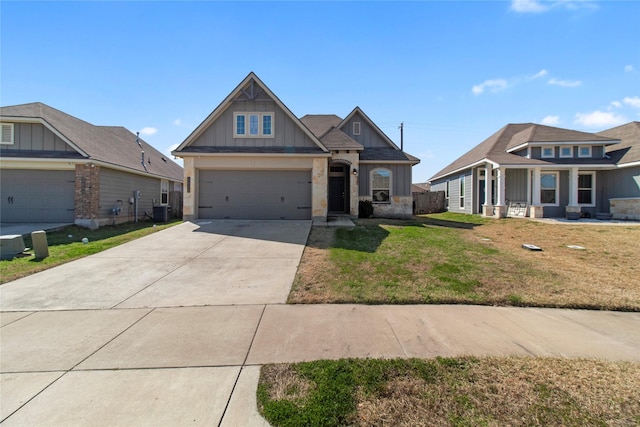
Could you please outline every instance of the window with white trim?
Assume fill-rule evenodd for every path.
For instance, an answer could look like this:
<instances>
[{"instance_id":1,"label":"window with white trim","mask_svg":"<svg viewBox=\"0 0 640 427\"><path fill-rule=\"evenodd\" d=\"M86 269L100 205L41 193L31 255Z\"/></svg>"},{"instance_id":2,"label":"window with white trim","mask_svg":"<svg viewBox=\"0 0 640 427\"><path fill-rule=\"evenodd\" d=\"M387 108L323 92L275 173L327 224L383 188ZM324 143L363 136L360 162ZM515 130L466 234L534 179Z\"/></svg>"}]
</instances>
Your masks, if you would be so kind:
<instances>
[{"instance_id":1,"label":"window with white trim","mask_svg":"<svg viewBox=\"0 0 640 427\"><path fill-rule=\"evenodd\" d=\"M371 173L371 185L372 199L374 203L390 203L391 175L391 171L387 169L376 168Z\"/></svg>"},{"instance_id":2,"label":"window with white trim","mask_svg":"<svg viewBox=\"0 0 640 427\"><path fill-rule=\"evenodd\" d=\"M1 126L1 144L9 145L13 145L14 143L14 124L12 123L2 123Z\"/></svg>"},{"instance_id":3,"label":"window with white trim","mask_svg":"<svg viewBox=\"0 0 640 427\"><path fill-rule=\"evenodd\" d=\"M161 203L162 205L166 205L168 204L168 200L169 186L168 180L161 180Z\"/></svg>"},{"instance_id":4,"label":"window with white trim","mask_svg":"<svg viewBox=\"0 0 640 427\"><path fill-rule=\"evenodd\" d=\"M542 205L547 205L559 206L558 197L558 181L559 181L557 172L551 172L549 173L542 173L540 177L540 199Z\"/></svg>"},{"instance_id":5,"label":"window with white trim","mask_svg":"<svg viewBox=\"0 0 640 427\"><path fill-rule=\"evenodd\" d=\"M580 146L578 149L578 157L583 158L588 158L592 157L592 147L590 146Z\"/></svg>"},{"instance_id":6,"label":"window with white trim","mask_svg":"<svg viewBox=\"0 0 640 427\"><path fill-rule=\"evenodd\" d=\"M569 158L573 157L573 147L569 146L564 146L560 147L560 157L563 158Z\"/></svg>"},{"instance_id":7,"label":"window with white trim","mask_svg":"<svg viewBox=\"0 0 640 427\"><path fill-rule=\"evenodd\" d=\"M353 135L360 135L361 131L361 123L359 122L353 122Z\"/></svg>"},{"instance_id":8,"label":"window with white trim","mask_svg":"<svg viewBox=\"0 0 640 427\"><path fill-rule=\"evenodd\" d=\"M234 138L273 138L274 114L270 112L245 112L241 113L234 113Z\"/></svg>"},{"instance_id":9,"label":"window with white trim","mask_svg":"<svg viewBox=\"0 0 640 427\"><path fill-rule=\"evenodd\" d=\"M464 209L465 201L465 176L461 175L459 179L459 207L460 209Z\"/></svg>"},{"instance_id":10,"label":"window with white trim","mask_svg":"<svg viewBox=\"0 0 640 427\"><path fill-rule=\"evenodd\" d=\"M578 173L578 205L588 205L592 206L595 205L595 172L591 172L587 173Z\"/></svg>"},{"instance_id":11,"label":"window with white trim","mask_svg":"<svg viewBox=\"0 0 640 427\"><path fill-rule=\"evenodd\" d=\"M448 180L446 181L445 190L445 198L446 206L448 209L449 203L449 198L450 184L450 180Z\"/></svg>"},{"instance_id":12,"label":"window with white trim","mask_svg":"<svg viewBox=\"0 0 640 427\"><path fill-rule=\"evenodd\" d=\"M541 158L551 158L555 157L554 151L554 147L542 147L541 150Z\"/></svg>"}]
</instances>

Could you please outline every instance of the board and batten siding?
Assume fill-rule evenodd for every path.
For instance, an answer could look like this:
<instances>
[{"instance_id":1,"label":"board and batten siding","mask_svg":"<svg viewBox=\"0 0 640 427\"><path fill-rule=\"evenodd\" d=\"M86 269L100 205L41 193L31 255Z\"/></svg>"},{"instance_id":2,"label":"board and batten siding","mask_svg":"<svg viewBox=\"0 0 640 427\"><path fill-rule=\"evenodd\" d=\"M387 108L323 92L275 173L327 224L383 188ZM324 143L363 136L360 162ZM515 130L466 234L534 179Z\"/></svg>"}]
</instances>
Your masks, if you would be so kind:
<instances>
[{"instance_id":1,"label":"board and batten siding","mask_svg":"<svg viewBox=\"0 0 640 427\"><path fill-rule=\"evenodd\" d=\"M528 201L529 196L528 187L528 169L507 169L505 180L506 185L505 192L505 200L507 204L511 201L517 201L519 202Z\"/></svg>"},{"instance_id":2,"label":"board and batten siding","mask_svg":"<svg viewBox=\"0 0 640 427\"><path fill-rule=\"evenodd\" d=\"M431 185L431 191L446 191L447 180L449 183L449 194L447 210L451 212L472 214L473 209L473 205L475 202L472 197L475 186L473 184L473 175L470 169L459 174L451 175L448 179L444 179L436 181ZM460 181L461 177L465 182L464 188L465 192L464 208L460 208Z\"/></svg>"},{"instance_id":3,"label":"board and batten siding","mask_svg":"<svg viewBox=\"0 0 640 427\"><path fill-rule=\"evenodd\" d=\"M319 148L304 132L274 101L246 101L244 102L235 102L212 123L191 145L195 147L298 147ZM274 112L273 123L274 138L234 138L234 128L235 124L234 113L243 113L246 112Z\"/></svg>"},{"instance_id":4,"label":"board and batten siding","mask_svg":"<svg viewBox=\"0 0 640 427\"><path fill-rule=\"evenodd\" d=\"M612 198L629 198L640 197L640 165L633 167L629 167L612 170L598 172L596 178L596 201L601 212L610 212L610 204L609 200Z\"/></svg>"},{"instance_id":5,"label":"board and batten siding","mask_svg":"<svg viewBox=\"0 0 640 427\"><path fill-rule=\"evenodd\" d=\"M371 171L377 168L387 169L391 171L391 183L392 187L391 192L391 196L411 196L411 174L412 172L411 165L399 164L388 164L382 163L376 164L360 163L360 169L358 173L358 178L359 196L371 196L371 180L370 175Z\"/></svg>"},{"instance_id":6,"label":"board and batten siding","mask_svg":"<svg viewBox=\"0 0 640 427\"><path fill-rule=\"evenodd\" d=\"M8 145L4 144L0 145L0 153L5 150L41 151L75 152L76 151L64 141L43 125L39 123L14 123L14 144Z\"/></svg>"},{"instance_id":7,"label":"board and batten siding","mask_svg":"<svg viewBox=\"0 0 640 427\"><path fill-rule=\"evenodd\" d=\"M390 147L389 143L380 136L378 132L369 125L359 113L357 113L340 129L353 139L364 146L366 148L385 148ZM360 122L360 135L353 135L353 122Z\"/></svg>"},{"instance_id":8,"label":"board and batten siding","mask_svg":"<svg viewBox=\"0 0 640 427\"><path fill-rule=\"evenodd\" d=\"M134 191L141 191L141 196L138 201L138 214L139 218L144 218L145 211L149 216L153 216L153 207L160 205L161 199L161 181L159 178L147 177L106 168L102 168L100 172L100 180L99 217L104 218L111 217L113 208L119 205L118 199L122 201L122 210L120 215L135 217L134 205L129 204L129 199L134 197Z\"/></svg>"}]
</instances>

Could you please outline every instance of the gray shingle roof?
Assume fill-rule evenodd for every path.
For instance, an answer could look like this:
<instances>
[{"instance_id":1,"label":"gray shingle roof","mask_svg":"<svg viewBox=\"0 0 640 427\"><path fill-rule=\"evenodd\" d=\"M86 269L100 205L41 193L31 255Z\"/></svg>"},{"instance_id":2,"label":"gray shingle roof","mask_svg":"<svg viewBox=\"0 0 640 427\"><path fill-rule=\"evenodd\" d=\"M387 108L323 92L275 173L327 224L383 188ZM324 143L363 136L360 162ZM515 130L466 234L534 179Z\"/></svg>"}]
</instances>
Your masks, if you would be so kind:
<instances>
[{"instance_id":1,"label":"gray shingle roof","mask_svg":"<svg viewBox=\"0 0 640 427\"><path fill-rule=\"evenodd\" d=\"M529 123L523 124L508 124L434 175L430 180L434 180L466 168L471 165L486 159L502 165L521 165L540 166L552 164L550 162L539 159L531 159L506 152L507 150L526 143L555 142L575 142L602 141L604 145L617 143L614 138L588 133ZM611 164L611 160L598 158L598 162L587 158L586 163ZM554 159L553 164L560 164L562 159ZM571 164L579 164L578 158L570 161Z\"/></svg>"},{"instance_id":2,"label":"gray shingle roof","mask_svg":"<svg viewBox=\"0 0 640 427\"><path fill-rule=\"evenodd\" d=\"M337 127L342 121L342 119L336 115L332 114L308 114L299 119L302 121L302 122L315 136L319 138L329 131L333 127Z\"/></svg>"},{"instance_id":3,"label":"gray shingle roof","mask_svg":"<svg viewBox=\"0 0 640 427\"><path fill-rule=\"evenodd\" d=\"M295 147L291 146L281 147L274 146L256 147L214 146L186 146L180 152L187 153L218 154L232 154L236 153L245 154L276 154L281 153L304 154L312 154L316 155L327 154L318 147Z\"/></svg>"},{"instance_id":4,"label":"gray shingle roof","mask_svg":"<svg viewBox=\"0 0 640 427\"><path fill-rule=\"evenodd\" d=\"M3 107L0 108L0 116L6 117L35 118L42 119L88 156L86 158L138 171L144 172L179 181L183 181L183 169L169 158L170 156L163 154L140 138L141 143L145 152L145 160L146 172L141 163L141 149L136 143L136 135L123 127L107 126L96 126L37 101L34 103Z\"/></svg>"},{"instance_id":5,"label":"gray shingle roof","mask_svg":"<svg viewBox=\"0 0 640 427\"><path fill-rule=\"evenodd\" d=\"M380 147L376 148L365 148L360 154L360 161L378 161L382 162L389 161L406 161L418 163L419 159L409 154L391 147Z\"/></svg>"},{"instance_id":6,"label":"gray shingle roof","mask_svg":"<svg viewBox=\"0 0 640 427\"><path fill-rule=\"evenodd\" d=\"M362 145L350 137L342 131L336 128L332 128L327 132L319 140L330 150L363 150L364 148Z\"/></svg>"},{"instance_id":7,"label":"gray shingle roof","mask_svg":"<svg viewBox=\"0 0 640 427\"><path fill-rule=\"evenodd\" d=\"M622 143L607 147L606 152L617 164L622 165L635 162L640 162L640 121L634 121L599 133L599 135L606 137L620 139Z\"/></svg>"}]
</instances>

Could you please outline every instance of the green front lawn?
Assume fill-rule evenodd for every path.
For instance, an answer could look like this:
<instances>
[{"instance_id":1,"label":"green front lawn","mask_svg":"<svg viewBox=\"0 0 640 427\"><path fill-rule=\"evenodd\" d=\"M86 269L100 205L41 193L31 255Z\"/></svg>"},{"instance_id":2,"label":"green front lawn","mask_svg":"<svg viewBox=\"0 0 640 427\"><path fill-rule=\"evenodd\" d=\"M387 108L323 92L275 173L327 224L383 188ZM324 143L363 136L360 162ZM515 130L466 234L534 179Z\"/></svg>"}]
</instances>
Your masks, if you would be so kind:
<instances>
[{"instance_id":1,"label":"green front lawn","mask_svg":"<svg viewBox=\"0 0 640 427\"><path fill-rule=\"evenodd\" d=\"M177 224L181 222L177 220L172 222L163 224L154 224L150 222L127 223L115 226L105 226L95 230L91 230L75 226L66 227L60 230L47 232L47 241L49 248L49 257L41 260L34 259L33 250L29 251L27 256L0 261L0 284L8 282L74 260L97 253ZM32 248L31 235L25 235L24 239L26 248ZM88 238L88 244L81 243L83 238Z\"/></svg>"}]
</instances>

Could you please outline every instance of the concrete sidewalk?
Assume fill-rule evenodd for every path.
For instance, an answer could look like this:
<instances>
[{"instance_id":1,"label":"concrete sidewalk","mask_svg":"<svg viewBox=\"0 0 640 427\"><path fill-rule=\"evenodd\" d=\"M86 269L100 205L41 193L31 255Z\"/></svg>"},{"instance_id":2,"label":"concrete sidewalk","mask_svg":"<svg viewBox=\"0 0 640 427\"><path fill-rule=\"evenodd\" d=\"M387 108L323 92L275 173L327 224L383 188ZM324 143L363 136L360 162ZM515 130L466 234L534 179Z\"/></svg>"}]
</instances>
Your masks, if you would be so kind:
<instances>
[{"instance_id":1,"label":"concrete sidewalk","mask_svg":"<svg viewBox=\"0 0 640 427\"><path fill-rule=\"evenodd\" d=\"M110 250L0 286L0 421L4 426L45 425L128 425L180 425L267 426L257 412L255 396L260 364L349 357L422 357L472 355L522 355L595 358L640 361L640 313L468 306L284 305L310 229L310 222L205 221L198 224L185 223Z\"/></svg>"},{"instance_id":2,"label":"concrete sidewalk","mask_svg":"<svg viewBox=\"0 0 640 427\"><path fill-rule=\"evenodd\" d=\"M114 415L120 425L176 425L180 424L267 425L256 412L255 393L260 364L351 357L391 358L475 355L511 355L577 357L640 361L640 313L466 306L248 305L171 308L58 311L2 314L2 366L1 415L5 425L114 425Z\"/></svg>"}]
</instances>

